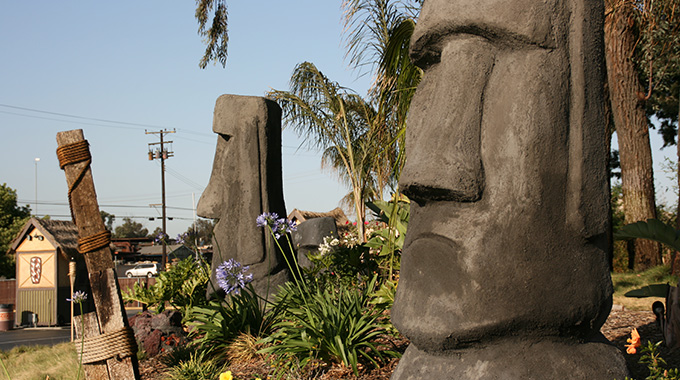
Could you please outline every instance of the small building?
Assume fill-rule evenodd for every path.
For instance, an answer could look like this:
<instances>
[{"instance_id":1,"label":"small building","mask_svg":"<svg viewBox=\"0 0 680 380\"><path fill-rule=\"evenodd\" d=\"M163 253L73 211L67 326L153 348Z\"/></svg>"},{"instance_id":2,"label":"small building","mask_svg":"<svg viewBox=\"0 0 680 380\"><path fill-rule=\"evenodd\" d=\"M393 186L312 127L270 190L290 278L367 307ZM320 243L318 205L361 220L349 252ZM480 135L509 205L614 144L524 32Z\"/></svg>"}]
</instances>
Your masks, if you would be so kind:
<instances>
[{"instance_id":1,"label":"small building","mask_svg":"<svg viewBox=\"0 0 680 380\"><path fill-rule=\"evenodd\" d=\"M86 268L83 258L78 252L78 232L74 223L70 221L62 221L31 218L12 242L9 252L16 255L16 303L15 324L20 325L37 325L48 326L66 323L70 320L70 305L67 300L70 296L69 263L72 258L77 260L78 273L76 289L83 288L82 281L87 282Z\"/></svg>"},{"instance_id":2,"label":"small building","mask_svg":"<svg viewBox=\"0 0 680 380\"><path fill-rule=\"evenodd\" d=\"M182 244L167 244L166 251L167 259L168 263L179 261L191 256L196 256L195 252ZM136 257L137 261L150 261L161 262L162 256L162 250L163 248L161 244L155 244L157 245L145 246L140 248Z\"/></svg>"}]
</instances>

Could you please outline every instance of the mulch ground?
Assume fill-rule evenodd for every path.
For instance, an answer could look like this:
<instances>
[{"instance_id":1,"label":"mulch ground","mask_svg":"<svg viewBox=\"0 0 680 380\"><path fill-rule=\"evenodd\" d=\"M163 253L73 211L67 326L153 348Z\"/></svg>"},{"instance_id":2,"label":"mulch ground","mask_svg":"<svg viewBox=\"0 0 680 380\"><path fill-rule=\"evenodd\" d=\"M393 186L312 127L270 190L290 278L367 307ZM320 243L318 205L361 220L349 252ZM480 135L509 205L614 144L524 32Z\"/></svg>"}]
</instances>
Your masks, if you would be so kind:
<instances>
[{"instance_id":1,"label":"mulch ground","mask_svg":"<svg viewBox=\"0 0 680 380\"><path fill-rule=\"evenodd\" d=\"M655 317L651 311L612 311L608 319L602 329L602 333L618 348L623 352L633 379L643 379L649 374L646 365L637 363L641 354L629 355L625 353L627 340L633 328L637 328L642 338L643 347L648 341L658 342L663 339L662 334L655 322ZM321 380L337 380L341 379L354 380L388 380L399 360L395 359L379 369L362 368L359 376L355 376L350 369L337 366L322 368L307 375L306 378ZM262 360L234 365L230 369L237 380L249 380L268 372L268 366ZM168 369L158 357L144 360L140 363L140 372L144 380L160 380L165 378L164 374ZM666 360L667 364L666 368L680 368L680 349L669 349L662 344L659 349L662 358ZM406 339L396 343L404 348L407 344Z\"/></svg>"}]
</instances>

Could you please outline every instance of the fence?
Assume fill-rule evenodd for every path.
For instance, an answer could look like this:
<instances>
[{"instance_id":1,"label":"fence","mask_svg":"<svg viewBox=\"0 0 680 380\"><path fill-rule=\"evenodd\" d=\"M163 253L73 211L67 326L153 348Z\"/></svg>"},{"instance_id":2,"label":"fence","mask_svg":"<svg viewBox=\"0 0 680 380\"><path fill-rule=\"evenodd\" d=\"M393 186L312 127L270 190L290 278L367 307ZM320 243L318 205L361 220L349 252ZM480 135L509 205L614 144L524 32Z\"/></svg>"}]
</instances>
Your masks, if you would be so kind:
<instances>
[{"instance_id":1,"label":"fence","mask_svg":"<svg viewBox=\"0 0 680 380\"><path fill-rule=\"evenodd\" d=\"M153 286L156 282L156 278L118 278L119 286L121 293L126 292L133 288L134 284L138 284L143 287L148 286ZM125 307L142 307L142 304L138 302L132 302L128 303L125 303Z\"/></svg>"},{"instance_id":2,"label":"fence","mask_svg":"<svg viewBox=\"0 0 680 380\"><path fill-rule=\"evenodd\" d=\"M16 305L16 279L7 279L5 280L0 280L0 304L11 304ZM121 291L127 291L133 287L136 283L142 286L150 286L156 283L156 278L118 278L119 286ZM125 307L140 307L142 306L139 302L125 303Z\"/></svg>"},{"instance_id":3,"label":"fence","mask_svg":"<svg viewBox=\"0 0 680 380\"><path fill-rule=\"evenodd\" d=\"M0 281L0 304L16 304L15 300L16 296L16 279L5 279Z\"/></svg>"}]
</instances>

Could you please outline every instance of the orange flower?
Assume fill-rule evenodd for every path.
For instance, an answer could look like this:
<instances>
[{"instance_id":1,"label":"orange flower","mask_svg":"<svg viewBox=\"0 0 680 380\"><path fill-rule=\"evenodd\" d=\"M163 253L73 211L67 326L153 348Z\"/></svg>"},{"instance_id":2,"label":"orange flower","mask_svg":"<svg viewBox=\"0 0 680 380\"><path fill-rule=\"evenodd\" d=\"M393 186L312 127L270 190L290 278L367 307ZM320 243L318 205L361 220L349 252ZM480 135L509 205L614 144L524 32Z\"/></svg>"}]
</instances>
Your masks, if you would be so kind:
<instances>
[{"instance_id":1,"label":"orange flower","mask_svg":"<svg viewBox=\"0 0 680 380\"><path fill-rule=\"evenodd\" d=\"M639 334L636 328L634 328L631 332L631 338L627 339L627 342L630 344L625 345L627 348L626 352L629 354L636 354L637 352L637 348L641 346L641 339Z\"/></svg>"}]
</instances>

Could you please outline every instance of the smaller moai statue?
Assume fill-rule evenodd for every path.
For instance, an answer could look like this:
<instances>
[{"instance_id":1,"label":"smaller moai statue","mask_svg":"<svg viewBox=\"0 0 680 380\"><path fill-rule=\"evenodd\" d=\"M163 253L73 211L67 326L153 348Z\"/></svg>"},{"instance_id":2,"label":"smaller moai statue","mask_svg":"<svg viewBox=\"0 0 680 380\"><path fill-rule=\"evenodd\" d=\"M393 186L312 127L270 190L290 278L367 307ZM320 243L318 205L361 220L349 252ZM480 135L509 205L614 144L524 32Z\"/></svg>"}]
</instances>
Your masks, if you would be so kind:
<instances>
[{"instance_id":1,"label":"smaller moai statue","mask_svg":"<svg viewBox=\"0 0 680 380\"><path fill-rule=\"evenodd\" d=\"M245 266L249 266L249 271L253 276L252 284L256 292L261 295L270 294L281 284L288 280L290 272L282 253L268 230L257 226L256 220L259 215L271 212L285 218L286 213L283 194L281 150L281 109L275 102L261 97L230 95L222 95L217 99L214 112L213 130L218 136L217 144L210 182L200 198L196 212L201 217L217 219L213 235L212 283L216 284L215 269L226 260L233 259ZM208 288L208 294L212 293L214 289Z\"/></svg>"},{"instance_id":2,"label":"smaller moai statue","mask_svg":"<svg viewBox=\"0 0 680 380\"><path fill-rule=\"evenodd\" d=\"M296 251L298 263L301 267L310 268L312 264L308 257L308 253L314 254L318 253L318 249L324 242L324 238L329 237L334 238L338 237L336 221L333 217L320 217L307 220L297 225L297 230L292 234L294 247Z\"/></svg>"}]
</instances>

